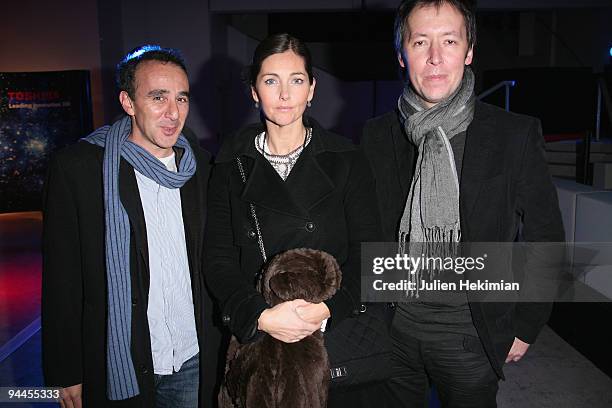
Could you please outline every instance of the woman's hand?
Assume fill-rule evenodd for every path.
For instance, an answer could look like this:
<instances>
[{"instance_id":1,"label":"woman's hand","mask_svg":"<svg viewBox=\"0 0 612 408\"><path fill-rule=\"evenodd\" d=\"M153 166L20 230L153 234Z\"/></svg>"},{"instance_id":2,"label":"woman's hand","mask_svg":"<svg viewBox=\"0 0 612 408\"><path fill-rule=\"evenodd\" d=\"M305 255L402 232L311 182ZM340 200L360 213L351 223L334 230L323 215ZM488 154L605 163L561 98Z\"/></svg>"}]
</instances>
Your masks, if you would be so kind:
<instances>
[{"instance_id":1,"label":"woman's hand","mask_svg":"<svg viewBox=\"0 0 612 408\"><path fill-rule=\"evenodd\" d=\"M325 303L319 303L315 304L306 302L305 304L297 307L296 311L298 315L303 320L307 322L315 324L321 327L323 320L327 319L331 316L329 309Z\"/></svg>"},{"instance_id":2,"label":"woman's hand","mask_svg":"<svg viewBox=\"0 0 612 408\"><path fill-rule=\"evenodd\" d=\"M297 307L305 307L311 304L301 299L284 302L262 312L258 320L258 329L264 331L273 337L286 343L291 343L299 341L321 328L321 321L317 324L309 321L303 320L297 312Z\"/></svg>"}]
</instances>

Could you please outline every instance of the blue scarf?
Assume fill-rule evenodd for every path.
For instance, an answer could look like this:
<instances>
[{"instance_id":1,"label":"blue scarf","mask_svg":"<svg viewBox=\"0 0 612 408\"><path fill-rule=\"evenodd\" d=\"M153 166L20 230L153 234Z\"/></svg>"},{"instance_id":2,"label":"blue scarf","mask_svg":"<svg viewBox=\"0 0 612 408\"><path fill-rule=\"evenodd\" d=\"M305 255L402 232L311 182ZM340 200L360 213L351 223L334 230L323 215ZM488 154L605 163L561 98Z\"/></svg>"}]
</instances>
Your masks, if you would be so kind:
<instances>
[{"instance_id":1,"label":"blue scarf","mask_svg":"<svg viewBox=\"0 0 612 408\"><path fill-rule=\"evenodd\" d=\"M161 161L139 146L127 140L131 132L131 118L127 116L110 126L102 126L83 140L104 147L103 174L105 217L105 249L108 299L107 340L107 395L110 400L121 400L133 397L140 393L131 356L131 290L130 267L130 223L126 212L120 200L119 187L119 170L121 157L128 161L136 170L160 185L169 188L180 188L196 171L196 161L189 143L181 133L175 145L185 150L180 161L177 172L169 171Z\"/></svg>"}]
</instances>

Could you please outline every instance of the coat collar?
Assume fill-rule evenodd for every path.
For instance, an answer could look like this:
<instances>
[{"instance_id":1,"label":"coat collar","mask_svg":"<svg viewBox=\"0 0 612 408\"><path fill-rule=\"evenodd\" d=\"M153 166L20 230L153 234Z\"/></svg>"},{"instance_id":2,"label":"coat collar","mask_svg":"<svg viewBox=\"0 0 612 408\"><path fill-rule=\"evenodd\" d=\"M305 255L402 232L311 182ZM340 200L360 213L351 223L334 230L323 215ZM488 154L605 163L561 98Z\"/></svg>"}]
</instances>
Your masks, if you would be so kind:
<instances>
[{"instance_id":1,"label":"coat collar","mask_svg":"<svg viewBox=\"0 0 612 408\"><path fill-rule=\"evenodd\" d=\"M254 145L255 136L265 130L262 124L252 125L245 128L228 141L230 148L222 148L216 162L229 162L240 156L243 160L247 181L240 198L257 206L288 215L305 219L310 219L310 209L334 191L335 185L321 165L321 155L327 152L341 152L355 150L354 146L346 142L340 142L339 137L325 130L312 118L305 118L304 122L306 126L311 126L313 130L311 142L303 151L287 179L283 181L266 159L257 151Z\"/></svg>"},{"instance_id":2,"label":"coat collar","mask_svg":"<svg viewBox=\"0 0 612 408\"><path fill-rule=\"evenodd\" d=\"M393 151L395 156L396 172L402 193L402 197L407 197L411 185L412 177L405 177L406 174L413 175L418 153L416 146L409 141L405 134L400 119L399 121L400 115L398 111L397 114L398 120L392 122L391 130L393 145Z\"/></svg>"},{"instance_id":3,"label":"coat collar","mask_svg":"<svg viewBox=\"0 0 612 408\"><path fill-rule=\"evenodd\" d=\"M120 159L119 182L119 189L121 202L128 216L133 233L132 236L135 240L137 252L141 254L148 269L148 247L145 222L143 209L136 178L133 167L124 159Z\"/></svg>"},{"instance_id":4,"label":"coat collar","mask_svg":"<svg viewBox=\"0 0 612 408\"><path fill-rule=\"evenodd\" d=\"M310 219L310 209L334 191L335 185L320 165L310 145L303 151L287 179L283 181L266 159L260 155L254 159L250 159L253 164L241 197L245 202L252 203L257 206L288 215L305 219Z\"/></svg>"},{"instance_id":5,"label":"coat collar","mask_svg":"<svg viewBox=\"0 0 612 408\"><path fill-rule=\"evenodd\" d=\"M467 130L460 184L460 211L462 219L462 229L469 226L471 218L472 212L479 197L482 185L484 181L492 176L490 169L493 167L491 161L494 157L494 152L501 147L496 142L495 121L490 109L487 105L477 100L473 119Z\"/></svg>"}]
</instances>

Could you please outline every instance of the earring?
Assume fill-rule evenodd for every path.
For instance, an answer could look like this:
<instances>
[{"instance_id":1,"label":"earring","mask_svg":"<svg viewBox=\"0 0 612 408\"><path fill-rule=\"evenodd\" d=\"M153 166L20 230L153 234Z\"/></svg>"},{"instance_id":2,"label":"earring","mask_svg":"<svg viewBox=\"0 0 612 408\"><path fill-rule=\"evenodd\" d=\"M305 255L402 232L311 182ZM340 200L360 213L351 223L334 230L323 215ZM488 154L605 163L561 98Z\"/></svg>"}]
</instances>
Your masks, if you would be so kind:
<instances>
[{"instance_id":1,"label":"earring","mask_svg":"<svg viewBox=\"0 0 612 408\"><path fill-rule=\"evenodd\" d=\"M255 109L259 109L260 106L258 101L257 100L254 104Z\"/></svg>"},{"instance_id":2,"label":"earring","mask_svg":"<svg viewBox=\"0 0 612 408\"><path fill-rule=\"evenodd\" d=\"M307 107L311 107L311 102L309 99L307 102Z\"/></svg>"}]
</instances>

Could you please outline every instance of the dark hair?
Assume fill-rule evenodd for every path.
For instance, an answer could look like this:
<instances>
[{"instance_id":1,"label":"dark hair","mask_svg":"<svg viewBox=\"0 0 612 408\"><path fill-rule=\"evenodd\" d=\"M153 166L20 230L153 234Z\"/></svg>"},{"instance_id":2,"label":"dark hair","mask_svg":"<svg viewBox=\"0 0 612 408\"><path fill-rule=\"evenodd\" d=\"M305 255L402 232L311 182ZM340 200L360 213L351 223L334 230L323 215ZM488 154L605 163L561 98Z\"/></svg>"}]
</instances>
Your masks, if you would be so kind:
<instances>
[{"instance_id":1,"label":"dark hair","mask_svg":"<svg viewBox=\"0 0 612 408\"><path fill-rule=\"evenodd\" d=\"M467 0L403 0L397 10L394 28L394 43L396 52L401 52L403 46L405 33L407 26L407 20L411 12L418 7L433 6L438 9L445 3L450 5L463 15L466 30L468 45L468 50L474 47L476 40L476 29L475 6L475 2Z\"/></svg>"},{"instance_id":2,"label":"dark hair","mask_svg":"<svg viewBox=\"0 0 612 408\"><path fill-rule=\"evenodd\" d=\"M282 53L291 50L297 55L302 57L304 61L305 69L311 83L313 82L312 57L305 43L287 33L269 35L268 37L261 41L255 49L251 65L248 68L248 79L249 85L254 86L264 60L271 55Z\"/></svg>"},{"instance_id":3,"label":"dark hair","mask_svg":"<svg viewBox=\"0 0 612 408\"><path fill-rule=\"evenodd\" d=\"M134 99L136 86L135 81L135 73L139 64L145 61L158 61L164 63L171 63L181 68L187 76L187 71L185 66L185 62L179 50L168 48L163 48L157 45L143 45L132 50L117 64L116 71L116 81L119 91L126 91L131 98Z\"/></svg>"}]
</instances>

